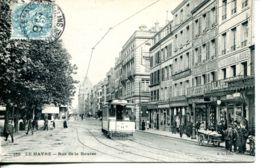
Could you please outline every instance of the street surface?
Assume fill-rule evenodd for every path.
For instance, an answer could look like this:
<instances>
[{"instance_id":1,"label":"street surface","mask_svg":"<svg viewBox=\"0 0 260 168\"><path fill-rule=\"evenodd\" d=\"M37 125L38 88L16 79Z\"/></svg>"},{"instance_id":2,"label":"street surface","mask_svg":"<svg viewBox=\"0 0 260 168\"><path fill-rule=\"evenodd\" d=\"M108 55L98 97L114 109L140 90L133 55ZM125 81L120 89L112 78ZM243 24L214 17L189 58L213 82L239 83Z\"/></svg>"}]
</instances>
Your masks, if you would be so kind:
<instances>
[{"instance_id":1,"label":"street surface","mask_svg":"<svg viewBox=\"0 0 260 168\"><path fill-rule=\"evenodd\" d=\"M61 121L56 121L56 128L52 130L46 131L41 130L37 131L32 135L30 134L26 136L24 132L20 132L22 135L15 139L13 145L10 141L10 136L7 142L5 142L3 136L1 139L1 162L251 162L255 160L255 157L247 155L228 152L222 147L204 146L200 146L195 142L148 133L137 131L132 139L124 140L115 140L109 139L102 134L101 129L101 123L99 120L91 119L86 120L68 121L68 129L64 129Z\"/></svg>"}]
</instances>

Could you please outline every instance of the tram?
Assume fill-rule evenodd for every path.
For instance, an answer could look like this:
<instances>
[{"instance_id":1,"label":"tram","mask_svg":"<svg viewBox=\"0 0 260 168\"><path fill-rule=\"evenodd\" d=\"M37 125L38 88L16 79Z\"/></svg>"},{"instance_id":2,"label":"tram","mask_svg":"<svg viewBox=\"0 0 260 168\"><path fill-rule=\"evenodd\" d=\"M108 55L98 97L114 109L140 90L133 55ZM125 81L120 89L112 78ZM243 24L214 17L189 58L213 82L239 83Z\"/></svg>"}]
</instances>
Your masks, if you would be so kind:
<instances>
[{"instance_id":1,"label":"tram","mask_svg":"<svg viewBox=\"0 0 260 168\"><path fill-rule=\"evenodd\" d=\"M102 132L107 136L110 138L119 137L132 137L134 132L135 132L135 122L133 118L131 113L131 109L128 105L128 104L126 100L121 100L117 99L109 102L105 106L102 113Z\"/></svg>"}]
</instances>

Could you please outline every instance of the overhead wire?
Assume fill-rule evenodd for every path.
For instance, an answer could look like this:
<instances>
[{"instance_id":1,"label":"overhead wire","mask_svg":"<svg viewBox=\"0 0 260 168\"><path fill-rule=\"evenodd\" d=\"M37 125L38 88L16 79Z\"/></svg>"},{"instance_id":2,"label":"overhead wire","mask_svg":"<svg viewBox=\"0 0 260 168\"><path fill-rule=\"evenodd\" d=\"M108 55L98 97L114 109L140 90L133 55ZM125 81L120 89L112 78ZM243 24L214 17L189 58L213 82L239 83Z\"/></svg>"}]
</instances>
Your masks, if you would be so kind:
<instances>
[{"instance_id":1,"label":"overhead wire","mask_svg":"<svg viewBox=\"0 0 260 168\"><path fill-rule=\"evenodd\" d=\"M87 69L86 76L88 76L89 69L91 64L91 62L93 55L94 51L96 48L104 39L110 32L113 29L122 24L133 17L137 15L148 8L154 5L160 1L162 0L157 0L149 4L143 8L139 10L133 14L119 22L112 26L108 28L107 32L99 39L91 49L91 52L89 61Z\"/></svg>"}]
</instances>

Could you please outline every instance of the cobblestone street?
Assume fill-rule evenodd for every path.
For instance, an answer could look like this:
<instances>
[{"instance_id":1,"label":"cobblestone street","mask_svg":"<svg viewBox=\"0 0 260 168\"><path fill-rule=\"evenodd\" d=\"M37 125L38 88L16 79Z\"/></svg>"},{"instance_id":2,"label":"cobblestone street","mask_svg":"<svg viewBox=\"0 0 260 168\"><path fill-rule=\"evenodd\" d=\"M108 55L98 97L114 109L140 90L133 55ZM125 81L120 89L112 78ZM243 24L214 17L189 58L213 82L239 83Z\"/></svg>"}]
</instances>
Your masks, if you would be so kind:
<instances>
[{"instance_id":1,"label":"cobblestone street","mask_svg":"<svg viewBox=\"0 0 260 168\"><path fill-rule=\"evenodd\" d=\"M1 139L2 155L2 162L68 162L66 161L73 162L250 162L254 161L254 157L247 155L242 155L228 152L222 147L200 146L195 142L169 137L138 131L134 134L134 138L126 140L113 140L109 139L102 134L99 120L91 119L80 121L70 121L67 129L62 128L62 122L56 122L57 127L55 129L47 131L40 130L34 133L34 135L20 135L19 138L15 138L15 143L5 142L3 138Z\"/></svg>"}]
</instances>

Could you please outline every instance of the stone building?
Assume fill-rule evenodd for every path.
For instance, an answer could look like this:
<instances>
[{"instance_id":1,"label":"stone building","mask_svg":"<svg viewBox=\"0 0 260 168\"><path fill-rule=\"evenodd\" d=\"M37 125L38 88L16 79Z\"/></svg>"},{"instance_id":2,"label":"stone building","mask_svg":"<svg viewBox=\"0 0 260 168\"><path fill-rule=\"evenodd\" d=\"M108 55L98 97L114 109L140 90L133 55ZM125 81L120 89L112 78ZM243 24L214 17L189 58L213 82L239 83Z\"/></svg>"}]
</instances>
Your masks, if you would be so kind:
<instances>
[{"instance_id":1,"label":"stone building","mask_svg":"<svg viewBox=\"0 0 260 168\"><path fill-rule=\"evenodd\" d=\"M143 102L148 102L150 98L149 91L149 86L150 80L149 75L150 71L149 64L150 59L149 56L149 50L151 42L151 39L155 33L151 30L147 30L144 26L141 26L139 30L135 31L123 46L120 55L122 69L121 73L122 94L122 98L127 100L128 102L133 104L132 110L134 113L136 120L136 128L139 129L139 125L141 121L140 113L146 113L146 109L140 110Z\"/></svg>"},{"instance_id":2,"label":"stone building","mask_svg":"<svg viewBox=\"0 0 260 168\"><path fill-rule=\"evenodd\" d=\"M172 12L173 19L155 35L153 41L154 41L153 45L150 49L151 58L150 63L151 71L150 78L151 82L150 87L151 102L148 107L150 119L151 127L157 129L171 131L172 125L176 122L177 127L186 121L185 114L189 112L186 96L188 87L190 87L191 73L191 59L192 51L191 53L192 45L192 28L191 5L189 0L185 0L178 5Z\"/></svg>"}]
</instances>

